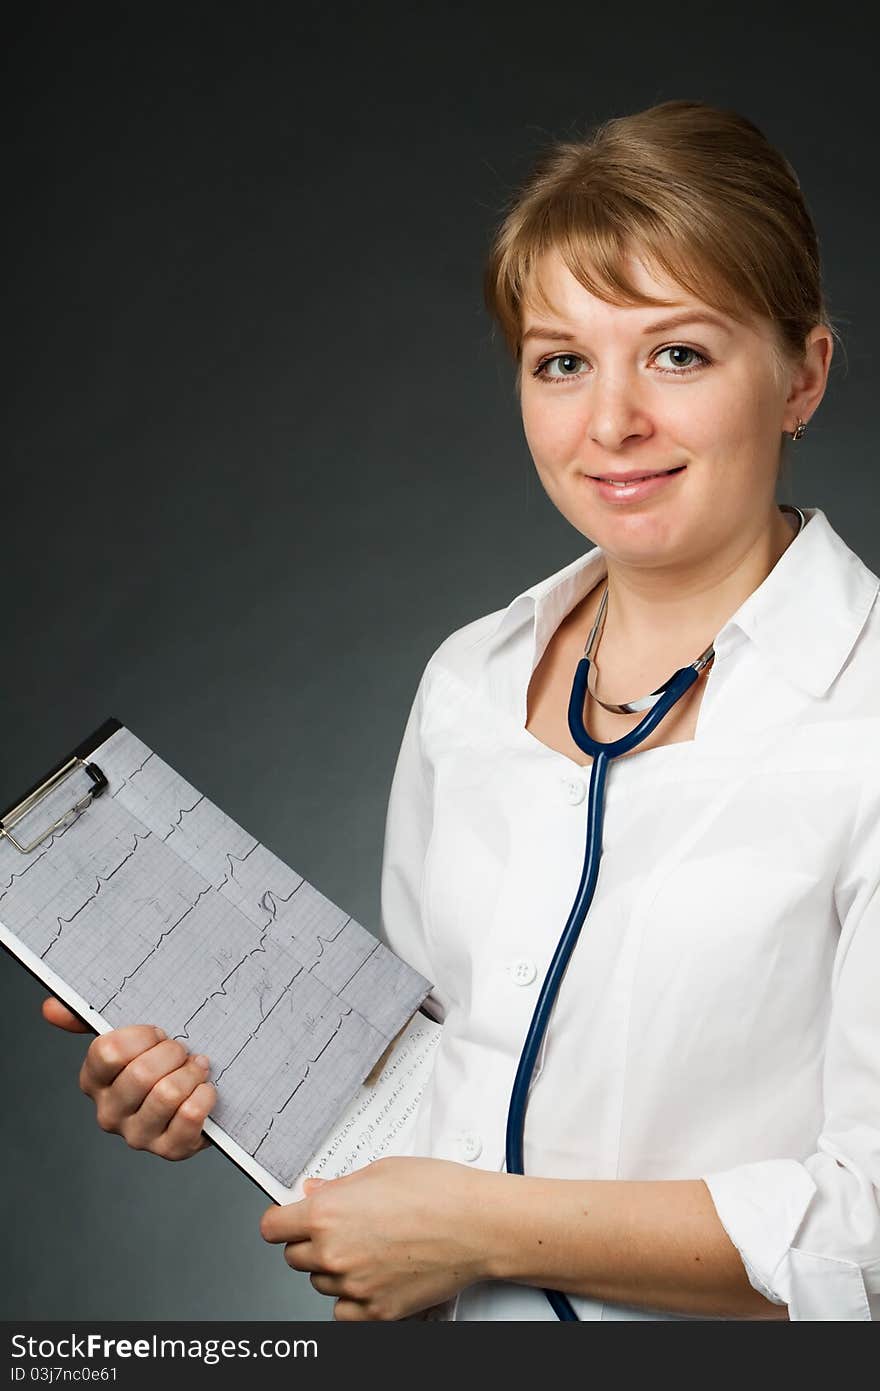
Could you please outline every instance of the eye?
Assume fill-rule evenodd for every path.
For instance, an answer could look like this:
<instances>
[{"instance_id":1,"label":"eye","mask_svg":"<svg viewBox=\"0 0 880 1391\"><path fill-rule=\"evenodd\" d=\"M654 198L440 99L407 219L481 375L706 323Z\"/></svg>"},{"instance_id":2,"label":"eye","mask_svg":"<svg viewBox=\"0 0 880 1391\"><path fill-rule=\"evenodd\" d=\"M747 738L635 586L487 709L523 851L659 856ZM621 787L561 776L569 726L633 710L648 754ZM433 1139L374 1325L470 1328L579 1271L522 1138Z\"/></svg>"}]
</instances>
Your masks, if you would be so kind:
<instances>
[{"instance_id":1,"label":"eye","mask_svg":"<svg viewBox=\"0 0 880 1391\"><path fill-rule=\"evenodd\" d=\"M659 350L657 357L661 357L664 353L677 354L684 354L693 359L697 359L696 364L683 364L679 362L674 368L660 368L661 371L669 371L677 375L683 375L704 365L708 365L709 359L703 354L694 349L682 344L675 344Z\"/></svg>"},{"instance_id":2,"label":"eye","mask_svg":"<svg viewBox=\"0 0 880 1391\"><path fill-rule=\"evenodd\" d=\"M539 363L533 371L533 376L555 381L570 377L575 377L580 374L577 369L585 363L577 354L558 354L545 359ZM547 370L557 365L561 368L558 372Z\"/></svg>"}]
</instances>

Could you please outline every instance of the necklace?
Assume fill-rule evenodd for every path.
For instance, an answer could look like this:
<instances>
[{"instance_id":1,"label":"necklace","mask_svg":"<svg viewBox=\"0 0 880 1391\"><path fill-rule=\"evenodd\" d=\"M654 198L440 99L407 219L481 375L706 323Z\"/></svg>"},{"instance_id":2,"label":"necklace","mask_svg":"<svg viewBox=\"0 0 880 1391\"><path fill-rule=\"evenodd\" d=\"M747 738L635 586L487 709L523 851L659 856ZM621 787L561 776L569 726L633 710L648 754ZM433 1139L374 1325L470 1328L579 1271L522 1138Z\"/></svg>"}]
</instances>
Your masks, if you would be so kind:
<instances>
[{"instance_id":1,"label":"necklace","mask_svg":"<svg viewBox=\"0 0 880 1391\"><path fill-rule=\"evenodd\" d=\"M634 713L653 708L663 694L672 677L662 686L647 696L631 701L619 703L606 702L599 697L594 688L594 675L598 677L599 671L595 656L604 627L607 606L608 588L607 581L596 618L584 649L584 654L589 660L587 688L591 697L606 710L613 713ZM710 644L692 665L698 673L714 659L714 644ZM781 510L797 514L799 523L795 538L799 535L806 522L805 515L799 507L780 504Z\"/></svg>"}]
</instances>

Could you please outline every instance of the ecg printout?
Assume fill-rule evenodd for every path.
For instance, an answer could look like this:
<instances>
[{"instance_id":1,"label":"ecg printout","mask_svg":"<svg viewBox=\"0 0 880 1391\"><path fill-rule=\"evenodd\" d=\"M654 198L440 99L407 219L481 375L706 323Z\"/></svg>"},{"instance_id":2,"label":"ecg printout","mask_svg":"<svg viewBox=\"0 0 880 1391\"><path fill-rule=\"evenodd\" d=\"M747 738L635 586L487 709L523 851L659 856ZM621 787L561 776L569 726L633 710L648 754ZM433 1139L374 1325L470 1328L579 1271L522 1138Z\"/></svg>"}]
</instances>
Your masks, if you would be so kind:
<instances>
[{"instance_id":1,"label":"ecg printout","mask_svg":"<svg viewBox=\"0 0 880 1391\"><path fill-rule=\"evenodd\" d=\"M0 922L71 987L112 1027L151 1022L210 1059L218 1098L210 1118L287 1189L343 1115L350 1129L361 1108L357 1091L377 1060L429 993L428 982L218 808L123 726L89 754L110 784L77 818L25 855L0 838ZM15 836L27 845L94 785L80 767L16 824ZM419 1036L432 1045L438 1028L421 1017Z\"/></svg>"}]
</instances>

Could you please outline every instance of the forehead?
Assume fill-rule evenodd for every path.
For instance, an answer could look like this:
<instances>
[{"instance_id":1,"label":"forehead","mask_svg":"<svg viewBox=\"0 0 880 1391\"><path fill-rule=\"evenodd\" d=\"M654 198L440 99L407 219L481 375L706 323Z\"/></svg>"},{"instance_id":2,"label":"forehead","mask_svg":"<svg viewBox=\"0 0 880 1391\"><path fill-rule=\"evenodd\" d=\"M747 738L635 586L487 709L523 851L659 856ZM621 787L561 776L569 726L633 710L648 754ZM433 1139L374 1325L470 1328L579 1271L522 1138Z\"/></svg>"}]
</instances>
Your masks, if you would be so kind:
<instances>
[{"instance_id":1,"label":"forehead","mask_svg":"<svg viewBox=\"0 0 880 1391\"><path fill-rule=\"evenodd\" d=\"M732 329L736 321L687 291L662 271L635 254L625 258L625 269L636 289L659 303L641 305L611 303L590 291L569 269L558 251L550 250L539 258L524 289L521 313L523 336L532 336L530 330L547 323L549 314L557 324L569 320L572 324L624 322L640 331L656 321L688 311L716 322L718 327Z\"/></svg>"}]
</instances>

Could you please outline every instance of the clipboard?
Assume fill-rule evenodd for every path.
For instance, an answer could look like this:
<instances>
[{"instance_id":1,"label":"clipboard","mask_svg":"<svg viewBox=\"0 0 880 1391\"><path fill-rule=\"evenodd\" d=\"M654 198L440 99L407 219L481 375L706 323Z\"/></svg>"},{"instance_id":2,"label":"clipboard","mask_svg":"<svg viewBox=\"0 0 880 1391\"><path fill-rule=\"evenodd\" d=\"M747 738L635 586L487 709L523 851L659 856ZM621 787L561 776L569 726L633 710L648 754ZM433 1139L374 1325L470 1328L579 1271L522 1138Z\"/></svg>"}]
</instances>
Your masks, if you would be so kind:
<instances>
[{"instance_id":1,"label":"clipboard","mask_svg":"<svg viewBox=\"0 0 880 1391\"><path fill-rule=\"evenodd\" d=\"M432 985L196 789L116 718L109 718L0 814L0 946L97 1034L128 1023L156 1023L194 1052L208 1052L219 1100L202 1128L215 1145L270 1198L282 1204L301 1198L305 1174L335 1177L405 1147L442 1029L421 1007ZM155 1017L127 1017L147 998L156 1001Z\"/></svg>"}]
</instances>

